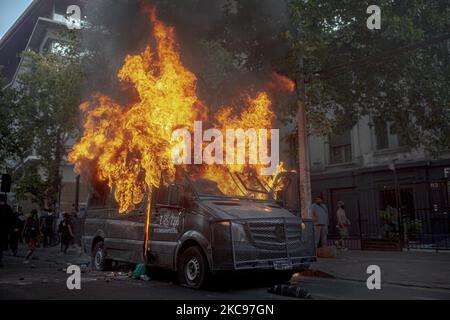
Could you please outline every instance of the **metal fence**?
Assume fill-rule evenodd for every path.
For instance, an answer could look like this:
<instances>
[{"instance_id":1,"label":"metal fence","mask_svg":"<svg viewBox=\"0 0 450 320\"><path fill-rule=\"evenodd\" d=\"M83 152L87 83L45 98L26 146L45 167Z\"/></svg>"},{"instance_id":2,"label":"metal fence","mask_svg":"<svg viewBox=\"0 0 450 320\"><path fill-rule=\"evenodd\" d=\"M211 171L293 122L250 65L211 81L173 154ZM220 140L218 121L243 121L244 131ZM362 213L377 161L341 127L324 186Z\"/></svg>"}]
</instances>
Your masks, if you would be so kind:
<instances>
[{"instance_id":1,"label":"metal fence","mask_svg":"<svg viewBox=\"0 0 450 320\"><path fill-rule=\"evenodd\" d=\"M450 208L446 208L443 210L439 210L435 208L415 210L414 218L407 216L402 216L404 227L402 231L403 239L403 246L407 248L446 250L450 249L450 220L449 216L450 212Z\"/></svg>"},{"instance_id":2,"label":"metal fence","mask_svg":"<svg viewBox=\"0 0 450 320\"><path fill-rule=\"evenodd\" d=\"M380 216L369 219L359 219L353 222L349 235L345 240L346 246L351 249L396 250L407 249L442 250L450 250L450 208L444 208L440 209L432 208L417 209L400 216L396 214L395 210L386 216ZM331 244L340 237L336 228L331 225L329 237Z\"/></svg>"},{"instance_id":3,"label":"metal fence","mask_svg":"<svg viewBox=\"0 0 450 320\"><path fill-rule=\"evenodd\" d=\"M338 201L344 201L346 214L350 221L349 235L345 241L348 248L353 249L394 250L411 249L450 250L450 180L428 180L409 182L404 179L399 182L397 187L387 179L375 182L370 185L365 185L349 188L329 189L327 200L330 215L329 236L331 244L339 238L336 215Z\"/></svg>"}]
</instances>

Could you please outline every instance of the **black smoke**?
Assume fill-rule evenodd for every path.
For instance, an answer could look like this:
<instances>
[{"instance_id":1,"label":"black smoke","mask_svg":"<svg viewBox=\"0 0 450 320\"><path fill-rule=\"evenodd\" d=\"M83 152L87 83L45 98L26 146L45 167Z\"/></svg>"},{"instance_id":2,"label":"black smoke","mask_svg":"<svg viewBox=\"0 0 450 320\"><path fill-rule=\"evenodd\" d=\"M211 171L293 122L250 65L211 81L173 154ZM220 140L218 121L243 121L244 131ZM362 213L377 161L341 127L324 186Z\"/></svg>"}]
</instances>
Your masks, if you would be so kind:
<instances>
[{"instance_id":1,"label":"black smoke","mask_svg":"<svg viewBox=\"0 0 450 320\"><path fill-rule=\"evenodd\" d=\"M183 63L198 76L198 94L211 108L226 104L237 104L242 97L238 93L255 91L263 87L264 83L269 80L272 72L287 73L282 67L290 47L284 36L288 28L287 1L280 0L98 0L88 1L84 12L90 25L83 33L83 46L95 55L88 68L87 91L100 91L119 99L128 99L123 94L123 85L118 82L116 75L127 54L135 54L143 50L147 44L152 42L151 33L151 25L143 8L156 7L158 18L166 24L175 28Z\"/></svg>"}]
</instances>

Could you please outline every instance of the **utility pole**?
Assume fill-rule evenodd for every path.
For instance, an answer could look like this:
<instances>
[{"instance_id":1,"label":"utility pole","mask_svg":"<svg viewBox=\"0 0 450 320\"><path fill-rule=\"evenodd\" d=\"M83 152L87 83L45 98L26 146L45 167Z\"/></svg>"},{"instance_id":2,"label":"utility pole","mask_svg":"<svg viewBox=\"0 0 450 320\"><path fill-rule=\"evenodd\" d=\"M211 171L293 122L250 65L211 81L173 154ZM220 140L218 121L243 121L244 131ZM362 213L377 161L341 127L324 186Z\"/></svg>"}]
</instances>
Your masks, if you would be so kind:
<instances>
[{"instance_id":1,"label":"utility pole","mask_svg":"<svg viewBox=\"0 0 450 320\"><path fill-rule=\"evenodd\" d=\"M299 189L301 209L301 215L303 219L312 219L310 210L311 204L311 187L310 176L309 151L306 118L306 76L304 70L303 57L299 57L299 72L297 82L297 124L298 146L299 176Z\"/></svg>"},{"instance_id":2,"label":"utility pole","mask_svg":"<svg viewBox=\"0 0 450 320\"><path fill-rule=\"evenodd\" d=\"M79 175L76 176L75 189L75 209L78 213L79 209L79 200L80 184L80 180L81 176Z\"/></svg>"},{"instance_id":3,"label":"utility pole","mask_svg":"<svg viewBox=\"0 0 450 320\"><path fill-rule=\"evenodd\" d=\"M396 167L396 161L399 159L394 159L391 166L390 167L393 172L394 181L395 195L396 208L399 237L400 245L404 246L406 243L405 235L403 231L403 225L401 201L401 193L398 181L398 179Z\"/></svg>"}]
</instances>

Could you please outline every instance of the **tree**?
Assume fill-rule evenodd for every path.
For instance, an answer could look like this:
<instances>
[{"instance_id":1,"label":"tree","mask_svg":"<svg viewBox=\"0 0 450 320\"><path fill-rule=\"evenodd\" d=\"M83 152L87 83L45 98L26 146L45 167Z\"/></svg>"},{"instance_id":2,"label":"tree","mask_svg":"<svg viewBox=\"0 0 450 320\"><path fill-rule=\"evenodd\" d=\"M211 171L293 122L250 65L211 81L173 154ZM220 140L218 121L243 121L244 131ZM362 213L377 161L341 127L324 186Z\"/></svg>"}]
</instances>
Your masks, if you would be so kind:
<instances>
[{"instance_id":1,"label":"tree","mask_svg":"<svg viewBox=\"0 0 450 320\"><path fill-rule=\"evenodd\" d=\"M13 114L14 106L14 91L7 87L6 87L6 81L0 81L0 86L2 89L0 92L0 171L10 171L8 165L8 161L15 153L15 140L13 137L13 131L12 133L14 118Z\"/></svg>"},{"instance_id":2,"label":"tree","mask_svg":"<svg viewBox=\"0 0 450 320\"><path fill-rule=\"evenodd\" d=\"M432 153L436 154L450 146L450 107L448 86L450 82L449 40L390 56L384 58L385 52L450 33L450 6L448 1L379 1L382 20L381 30L369 30L366 26L367 17L366 8L372 3L368 1L340 0L325 1L321 0L304 1L294 0L289 2L292 26L288 36L292 44L291 56L301 55L304 59L305 68L301 71L309 75L308 102L308 118L312 128L316 133L323 134L350 128L363 116L370 116L373 122L391 122L393 128L403 141L412 147L422 146ZM362 65L351 63L368 57L374 57ZM335 69L337 65L350 63L349 68ZM295 70L295 59L291 59L291 68Z\"/></svg>"},{"instance_id":3,"label":"tree","mask_svg":"<svg viewBox=\"0 0 450 320\"><path fill-rule=\"evenodd\" d=\"M80 46L78 38L74 32L65 32L60 34L58 42L54 44L52 51L42 53L30 52L24 53L24 64L25 72L20 75L16 91L15 120L14 126L18 132L26 132L33 151L37 158L30 167L25 168L22 176L17 183L16 193L19 198L31 193L33 200L44 206L55 206L61 183L61 177L60 166L66 154L66 146L69 139L74 137L79 126L79 106L81 99L83 73L82 62L85 55Z\"/></svg>"}]
</instances>

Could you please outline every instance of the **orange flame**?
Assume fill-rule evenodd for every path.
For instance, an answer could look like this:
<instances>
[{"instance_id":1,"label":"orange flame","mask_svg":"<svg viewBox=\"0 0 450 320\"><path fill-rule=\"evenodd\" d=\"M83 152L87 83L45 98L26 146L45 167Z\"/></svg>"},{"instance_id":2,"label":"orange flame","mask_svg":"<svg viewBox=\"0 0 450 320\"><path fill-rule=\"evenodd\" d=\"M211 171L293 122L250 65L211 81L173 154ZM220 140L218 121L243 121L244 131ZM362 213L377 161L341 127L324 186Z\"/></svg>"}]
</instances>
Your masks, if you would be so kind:
<instances>
[{"instance_id":1,"label":"orange flame","mask_svg":"<svg viewBox=\"0 0 450 320\"><path fill-rule=\"evenodd\" d=\"M279 74L273 71L272 76L273 81L269 83L269 88L274 89L282 90L290 92L294 92L296 87L296 85L294 81L285 76Z\"/></svg>"},{"instance_id":2,"label":"orange flame","mask_svg":"<svg viewBox=\"0 0 450 320\"><path fill-rule=\"evenodd\" d=\"M151 10L149 15L153 26L153 35L156 41L156 49L151 48L149 44L141 54L127 56L121 69L118 74L118 78L133 85L138 95L138 101L122 107L109 97L96 93L92 100L79 106L85 115L84 133L79 143L74 146L69 156L69 161L74 164L78 173L92 168L98 180L107 182L118 204L120 213L131 211L153 187L158 187L161 181L172 181L175 175L175 168L170 153L176 143L171 140L172 131L181 127L192 130L194 121L205 114L203 105L196 95L196 76L183 65L176 46L174 29L166 26L156 18L155 10ZM216 127L223 130L237 128L247 129L254 128L271 128L274 115L270 108L271 102L267 93L262 91L256 97L247 99L246 108L240 115L233 115L233 107L225 107L216 114ZM227 194L238 192L229 188L229 171L243 173L244 177L253 174L259 175L261 165L216 165L203 167L203 176L217 182L221 190ZM261 176L262 181L269 187L273 184L273 177ZM285 79L283 83L293 90L292 84ZM146 230L149 222L149 212L147 212ZM284 171L282 163L277 170Z\"/></svg>"},{"instance_id":3,"label":"orange flame","mask_svg":"<svg viewBox=\"0 0 450 320\"><path fill-rule=\"evenodd\" d=\"M152 186L158 187L162 173L172 178L176 172L171 159L171 133L178 127L191 128L196 117L196 105L198 101L196 94L196 76L184 67L178 53L175 49L174 30L164 25L151 13L150 18L154 27L153 33L157 44L155 53L149 45L143 53L133 56L127 56L124 64L118 75L120 80L132 82L139 96L139 101L129 106L121 107L110 98L97 94L90 104L96 106L89 110L86 103L81 106L85 114L84 135L69 155L69 160L74 164L77 171L81 171L88 160L94 162L98 179L107 182L110 188L115 188L114 194L121 212L131 211L137 203L141 202L148 188Z\"/></svg>"},{"instance_id":4,"label":"orange flame","mask_svg":"<svg viewBox=\"0 0 450 320\"><path fill-rule=\"evenodd\" d=\"M216 115L216 127L221 129L224 133L226 129L242 129L245 131L254 128L271 128L274 117L274 112L270 109L271 102L267 93L262 91L258 93L256 98L247 97L247 108L238 116L232 115L233 109L229 107L222 108ZM265 184L267 189L271 188L273 183L273 179L279 172L284 171L282 162L279 166L276 173L272 176L265 176L260 174L263 165L260 163L256 164L232 164L225 166L209 166L205 171L205 177L217 182L220 190L226 194L243 194L243 189L237 190L235 185L229 183L229 172L243 174L243 179L252 174L256 176ZM249 141L244 141L247 155L249 154L250 145ZM235 148L235 153L237 152L238 148Z\"/></svg>"}]
</instances>

